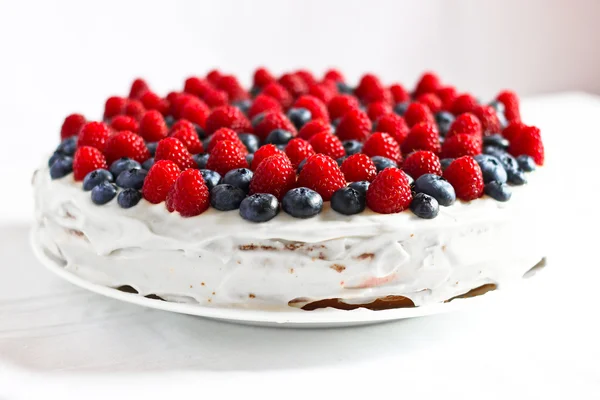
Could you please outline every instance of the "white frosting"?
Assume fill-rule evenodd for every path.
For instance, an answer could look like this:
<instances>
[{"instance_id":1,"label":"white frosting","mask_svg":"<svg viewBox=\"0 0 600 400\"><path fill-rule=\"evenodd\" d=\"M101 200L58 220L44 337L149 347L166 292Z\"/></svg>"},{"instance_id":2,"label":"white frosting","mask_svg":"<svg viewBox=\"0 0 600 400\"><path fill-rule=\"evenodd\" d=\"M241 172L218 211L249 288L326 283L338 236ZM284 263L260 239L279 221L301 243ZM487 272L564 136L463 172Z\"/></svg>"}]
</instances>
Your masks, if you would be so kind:
<instances>
[{"instance_id":1,"label":"white frosting","mask_svg":"<svg viewBox=\"0 0 600 400\"><path fill-rule=\"evenodd\" d=\"M242 220L237 211L223 212L211 209L197 217L187 218L167 211L164 204L153 205L143 200L131 209L121 209L115 200L103 206L92 204L90 196L71 176L51 181L47 167L36 172L34 179L37 227L36 233L46 252L61 262L67 270L94 283L114 287L130 285L143 295L154 294L172 301L193 301L205 305L275 309L287 307L290 300L301 298L309 301L340 297L347 302L366 303L389 294L409 297L417 306L444 301L485 284L492 283L502 287L520 280L525 273L545 256L543 233L536 231L543 201L543 170L528 174L529 185L514 187L512 199L505 204L486 197L470 202L459 202L449 207L441 207L438 217L432 220L419 219L409 211L385 215L368 210L355 216L346 216L336 213L326 204L322 213L313 218L301 220L282 213L267 223L256 224Z\"/></svg>"}]
</instances>

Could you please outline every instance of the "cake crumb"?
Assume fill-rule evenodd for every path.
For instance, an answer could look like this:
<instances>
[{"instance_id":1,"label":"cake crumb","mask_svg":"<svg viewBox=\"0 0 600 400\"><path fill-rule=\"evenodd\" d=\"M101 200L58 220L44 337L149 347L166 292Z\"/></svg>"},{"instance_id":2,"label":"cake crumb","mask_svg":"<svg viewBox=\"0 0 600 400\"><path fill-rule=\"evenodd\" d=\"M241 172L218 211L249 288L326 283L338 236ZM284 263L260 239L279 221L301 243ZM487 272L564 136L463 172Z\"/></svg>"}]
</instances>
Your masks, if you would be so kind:
<instances>
[{"instance_id":1,"label":"cake crumb","mask_svg":"<svg viewBox=\"0 0 600 400\"><path fill-rule=\"evenodd\" d=\"M255 299L253 298L257 297L252 293L249 294L249 298Z\"/></svg>"},{"instance_id":2,"label":"cake crumb","mask_svg":"<svg viewBox=\"0 0 600 400\"><path fill-rule=\"evenodd\" d=\"M293 274L294 272L294 268L290 268L289 271L290 274Z\"/></svg>"},{"instance_id":3,"label":"cake crumb","mask_svg":"<svg viewBox=\"0 0 600 400\"><path fill-rule=\"evenodd\" d=\"M277 249L273 246L259 245L261 246L259 246L255 244L249 244L247 245L242 245L238 246L239 249L243 251L253 251L259 249L261 250L272 251Z\"/></svg>"},{"instance_id":4,"label":"cake crumb","mask_svg":"<svg viewBox=\"0 0 600 400\"><path fill-rule=\"evenodd\" d=\"M209 298L207 301L209 303L213 302L211 301L213 300Z\"/></svg>"},{"instance_id":5,"label":"cake crumb","mask_svg":"<svg viewBox=\"0 0 600 400\"><path fill-rule=\"evenodd\" d=\"M344 281L340 281L340 285L343 286L344 286L345 282Z\"/></svg>"},{"instance_id":6,"label":"cake crumb","mask_svg":"<svg viewBox=\"0 0 600 400\"><path fill-rule=\"evenodd\" d=\"M189 285L190 290L192 287L193 289L193 285Z\"/></svg>"},{"instance_id":7,"label":"cake crumb","mask_svg":"<svg viewBox=\"0 0 600 400\"><path fill-rule=\"evenodd\" d=\"M444 245L441 247L442 251L446 251L446 245Z\"/></svg>"},{"instance_id":8,"label":"cake crumb","mask_svg":"<svg viewBox=\"0 0 600 400\"><path fill-rule=\"evenodd\" d=\"M205 286L205 282L201 282L201 286Z\"/></svg>"},{"instance_id":9,"label":"cake crumb","mask_svg":"<svg viewBox=\"0 0 600 400\"><path fill-rule=\"evenodd\" d=\"M362 260L368 259L372 259L376 256L372 253L364 253L356 257L357 259Z\"/></svg>"},{"instance_id":10,"label":"cake crumb","mask_svg":"<svg viewBox=\"0 0 600 400\"><path fill-rule=\"evenodd\" d=\"M216 292L213 291L212 294L213 296L216 295Z\"/></svg>"},{"instance_id":11,"label":"cake crumb","mask_svg":"<svg viewBox=\"0 0 600 400\"><path fill-rule=\"evenodd\" d=\"M238 263L236 264L241 264L241 261L239 260L235 261Z\"/></svg>"},{"instance_id":12,"label":"cake crumb","mask_svg":"<svg viewBox=\"0 0 600 400\"><path fill-rule=\"evenodd\" d=\"M345 266L337 264L334 264L329 267L339 273L342 273L346 268Z\"/></svg>"}]
</instances>

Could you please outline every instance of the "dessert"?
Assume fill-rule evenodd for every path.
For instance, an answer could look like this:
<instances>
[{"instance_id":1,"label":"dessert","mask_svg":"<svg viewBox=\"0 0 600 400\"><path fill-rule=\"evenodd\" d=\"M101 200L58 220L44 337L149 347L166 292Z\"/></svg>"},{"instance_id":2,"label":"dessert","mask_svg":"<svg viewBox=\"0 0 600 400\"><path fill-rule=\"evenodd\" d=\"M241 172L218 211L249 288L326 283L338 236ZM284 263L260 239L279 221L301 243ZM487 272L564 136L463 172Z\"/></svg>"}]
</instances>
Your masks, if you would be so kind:
<instances>
[{"instance_id":1,"label":"dessert","mask_svg":"<svg viewBox=\"0 0 600 400\"><path fill-rule=\"evenodd\" d=\"M539 129L521 122L518 98L512 91L503 91L488 105L443 83L434 73L425 73L411 93L399 84L385 85L373 74L364 75L356 87L350 87L339 71L329 70L321 80L308 71L289 72L277 78L262 67L255 72L252 88L247 92L235 77L213 70L203 78L187 78L183 90L160 97L141 78L134 81L128 97L112 97L106 100L103 121L89 121L79 113L67 116L61 130L61 144L33 177L36 212L35 241L48 257L70 272L91 282L166 301L197 303L204 306L306 311L330 307L347 310L361 307L376 310L434 304L509 286L545 259L544 233L536 231L545 215L539 210L545 196L544 149Z\"/></svg>"}]
</instances>

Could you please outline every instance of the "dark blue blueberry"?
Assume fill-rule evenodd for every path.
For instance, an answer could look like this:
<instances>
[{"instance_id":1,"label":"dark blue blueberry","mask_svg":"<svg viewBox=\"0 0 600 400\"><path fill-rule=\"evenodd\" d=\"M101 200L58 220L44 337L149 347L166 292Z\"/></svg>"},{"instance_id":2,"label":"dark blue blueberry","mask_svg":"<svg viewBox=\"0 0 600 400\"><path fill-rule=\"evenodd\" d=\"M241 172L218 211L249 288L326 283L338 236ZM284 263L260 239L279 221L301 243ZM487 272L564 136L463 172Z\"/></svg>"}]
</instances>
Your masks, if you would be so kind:
<instances>
[{"instance_id":1,"label":"dark blue blueberry","mask_svg":"<svg viewBox=\"0 0 600 400\"><path fill-rule=\"evenodd\" d=\"M145 179L147 175L147 170L140 168L134 168L122 172L117 176L116 183L118 187L125 188L130 188L134 189L141 190Z\"/></svg>"},{"instance_id":2,"label":"dark blue blueberry","mask_svg":"<svg viewBox=\"0 0 600 400\"><path fill-rule=\"evenodd\" d=\"M202 140L206 138L207 136L205 131L204 130L201 126L197 124L193 124L197 135L200 140Z\"/></svg>"},{"instance_id":3,"label":"dark blue blueberry","mask_svg":"<svg viewBox=\"0 0 600 400\"><path fill-rule=\"evenodd\" d=\"M349 187L344 187L334 192L331 198L331 206L333 210L345 215L353 215L364 211L366 204L366 195L354 187L348 186Z\"/></svg>"},{"instance_id":4,"label":"dark blue blueberry","mask_svg":"<svg viewBox=\"0 0 600 400\"><path fill-rule=\"evenodd\" d=\"M342 157L341 157L337 159L336 160L337 163L339 167L341 167L343 163L348 157L347 155Z\"/></svg>"},{"instance_id":5,"label":"dark blue blueberry","mask_svg":"<svg viewBox=\"0 0 600 400\"><path fill-rule=\"evenodd\" d=\"M192 159L196 162L198 169L205 169L209 156L209 154L197 154L192 156Z\"/></svg>"},{"instance_id":6,"label":"dark blue blueberry","mask_svg":"<svg viewBox=\"0 0 600 400\"><path fill-rule=\"evenodd\" d=\"M152 166L154 165L155 161L154 157L151 157L142 163L142 168L148 171L149 171Z\"/></svg>"},{"instance_id":7,"label":"dark blue blueberry","mask_svg":"<svg viewBox=\"0 0 600 400\"><path fill-rule=\"evenodd\" d=\"M246 168L237 169L231 170L225 174L222 181L224 184L228 184L237 187L241 189L247 193L249 190L250 182L253 176L253 172Z\"/></svg>"},{"instance_id":8,"label":"dark blue blueberry","mask_svg":"<svg viewBox=\"0 0 600 400\"><path fill-rule=\"evenodd\" d=\"M484 183L488 183L494 181L501 183L506 183L507 179L507 173L499 159L494 156L485 154L480 154L473 157L478 164L481 169L483 175Z\"/></svg>"},{"instance_id":9,"label":"dark blue blueberry","mask_svg":"<svg viewBox=\"0 0 600 400\"><path fill-rule=\"evenodd\" d=\"M265 222L270 220L278 214L279 210L279 203L276 197L270 194L258 193L245 198L240 205L240 213L241 217L249 221L256 222Z\"/></svg>"},{"instance_id":10,"label":"dark blue blueberry","mask_svg":"<svg viewBox=\"0 0 600 400\"><path fill-rule=\"evenodd\" d=\"M176 121L174 117L170 115L169 115L165 117L165 122L167 126L169 129L174 125Z\"/></svg>"},{"instance_id":11,"label":"dark blue blueberry","mask_svg":"<svg viewBox=\"0 0 600 400\"><path fill-rule=\"evenodd\" d=\"M312 116L311 112L307 109L303 108L292 108L287 112L287 116L294 125L298 130L302 128L305 124L311 120Z\"/></svg>"},{"instance_id":12,"label":"dark blue blueberry","mask_svg":"<svg viewBox=\"0 0 600 400\"><path fill-rule=\"evenodd\" d=\"M361 193L366 196L366 194L370 185L370 181L357 181L349 184L349 187L353 188Z\"/></svg>"},{"instance_id":13,"label":"dark blue blueberry","mask_svg":"<svg viewBox=\"0 0 600 400\"><path fill-rule=\"evenodd\" d=\"M525 155L521 155L517 157L517 161L520 168L521 169L525 172L531 172L535 170L536 169L536 165L534 160L531 156Z\"/></svg>"},{"instance_id":14,"label":"dark blue blueberry","mask_svg":"<svg viewBox=\"0 0 600 400\"><path fill-rule=\"evenodd\" d=\"M292 189L285 194L282 200L282 209L290 215L296 218L310 218L320 213L323 207L323 199L318 193L310 189L303 187Z\"/></svg>"},{"instance_id":15,"label":"dark blue blueberry","mask_svg":"<svg viewBox=\"0 0 600 400\"><path fill-rule=\"evenodd\" d=\"M218 185L221 181L221 176L218 172L206 169L201 169L200 171L207 186L209 190Z\"/></svg>"},{"instance_id":16,"label":"dark blue blueberry","mask_svg":"<svg viewBox=\"0 0 600 400\"><path fill-rule=\"evenodd\" d=\"M520 169L517 160L513 156L497 147L490 146L486 146L484 149L484 153L487 154L492 155L498 159L501 163L506 171L507 175L507 179L508 183L515 185L522 185L528 182L527 181L524 172Z\"/></svg>"},{"instance_id":17,"label":"dark blue blueberry","mask_svg":"<svg viewBox=\"0 0 600 400\"><path fill-rule=\"evenodd\" d=\"M344 82L340 81L336 83L339 94L353 94L354 91L355 90Z\"/></svg>"},{"instance_id":18,"label":"dark blue blueberry","mask_svg":"<svg viewBox=\"0 0 600 400\"><path fill-rule=\"evenodd\" d=\"M251 166L254 158L254 154L252 153L250 153L245 156L247 162L249 166Z\"/></svg>"},{"instance_id":19,"label":"dark blue blueberry","mask_svg":"<svg viewBox=\"0 0 600 400\"><path fill-rule=\"evenodd\" d=\"M499 134L492 134L494 135L484 136L483 139L483 145L486 146L492 146L497 147L504 150L508 148L509 144L508 140L503 137Z\"/></svg>"},{"instance_id":20,"label":"dark blue blueberry","mask_svg":"<svg viewBox=\"0 0 600 400\"><path fill-rule=\"evenodd\" d=\"M286 146L285 144L276 144L275 146L280 150L284 152L285 152Z\"/></svg>"},{"instance_id":21,"label":"dark blue blueberry","mask_svg":"<svg viewBox=\"0 0 600 400\"><path fill-rule=\"evenodd\" d=\"M336 130L338 126L341 121L341 117L339 118L334 119L336 120L331 121L331 126L333 126Z\"/></svg>"},{"instance_id":22,"label":"dark blue blueberry","mask_svg":"<svg viewBox=\"0 0 600 400\"><path fill-rule=\"evenodd\" d=\"M250 89L250 93L251 97L255 97L260 93L262 89L260 87L254 86Z\"/></svg>"},{"instance_id":23,"label":"dark blue blueberry","mask_svg":"<svg viewBox=\"0 0 600 400\"><path fill-rule=\"evenodd\" d=\"M299 164L297 170L298 175L302 170L307 161L307 159L303 159Z\"/></svg>"},{"instance_id":24,"label":"dark blue blueberry","mask_svg":"<svg viewBox=\"0 0 600 400\"><path fill-rule=\"evenodd\" d=\"M286 145L293 137L292 133L286 130L280 129L275 129L269 133L266 139L266 143L278 145Z\"/></svg>"},{"instance_id":25,"label":"dark blue blueberry","mask_svg":"<svg viewBox=\"0 0 600 400\"><path fill-rule=\"evenodd\" d=\"M348 141L343 141L342 143L346 152L346 155L350 156L351 155L360 153L362 150L363 145L359 141L353 140L346 140Z\"/></svg>"},{"instance_id":26,"label":"dark blue blueberry","mask_svg":"<svg viewBox=\"0 0 600 400\"><path fill-rule=\"evenodd\" d=\"M244 114L248 114L247 113L252 104L252 101L250 100L242 100L234 102L231 104L241 110Z\"/></svg>"},{"instance_id":27,"label":"dark blue blueberry","mask_svg":"<svg viewBox=\"0 0 600 400\"><path fill-rule=\"evenodd\" d=\"M48 167L51 167L52 165L57 159L66 157L64 156L66 155L56 152L54 152L48 161Z\"/></svg>"},{"instance_id":28,"label":"dark blue blueberry","mask_svg":"<svg viewBox=\"0 0 600 400\"><path fill-rule=\"evenodd\" d=\"M442 169L443 172L454 160L453 158L443 158L445 159L441 159L440 161Z\"/></svg>"},{"instance_id":29,"label":"dark blue blueberry","mask_svg":"<svg viewBox=\"0 0 600 400\"><path fill-rule=\"evenodd\" d=\"M523 185L527 183L527 179L525 175L524 171L519 169L519 170L514 171L508 175L508 183L517 186Z\"/></svg>"},{"instance_id":30,"label":"dark blue blueberry","mask_svg":"<svg viewBox=\"0 0 600 400\"><path fill-rule=\"evenodd\" d=\"M73 171L73 159L68 156L61 156L54 161L50 167L50 175L52 179L58 179L63 177L67 175Z\"/></svg>"},{"instance_id":31,"label":"dark blue blueberry","mask_svg":"<svg viewBox=\"0 0 600 400\"><path fill-rule=\"evenodd\" d=\"M99 184L103 182L113 182L114 177L113 177L112 173L105 169L98 169L88 173L84 178L83 183L83 191L89 191Z\"/></svg>"},{"instance_id":32,"label":"dark blue blueberry","mask_svg":"<svg viewBox=\"0 0 600 400\"><path fill-rule=\"evenodd\" d=\"M56 152L62 154L70 156L73 156L75 152L76 148L77 140L77 136L72 136L74 137L70 137L63 140L56 149Z\"/></svg>"},{"instance_id":33,"label":"dark blue blueberry","mask_svg":"<svg viewBox=\"0 0 600 400\"><path fill-rule=\"evenodd\" d=\"M240 188L227 184L219 184L210 190L210 204L216 209L222 211L228 211L238 209L246 196L246 192Z\"/></svg>"},{"instance_id":34,"label":"dark blue blueberry","mask_svg":"<svg viewBox=\"0 0 600 400\"><path fill-rule=\"evenodd\" d=\"M111 201L117 194L117 187L113 183L107 182L102 182L93 188L91 192L91 198L94 203L98 205L102 205L107 203Z\"/></svg>"},{"instance_id":35,"label":"dark blue blueberry","mask_svg":"<svg viewBox=\"0 0 600 400\"><path fill-rule=\"evenodd\" d=\"M426 194L435 198L440 205L445 206L450 206L455 202L456 198L455 190L451 184L438 175L432 174L424 174L417 179L414 184L414 192Z\"/></svg>"},{"instance_id":36,"label":"dark blue blueberry","mask_svg":"<svg viewBox=\"0 0 600 400\"><path fill-rule=\"evenodd\" d=\"M501 102L497 100L494 100L489 103L489 104L497 113L501 113L504 114L505 110L504 104Z\"/></svg>"},{"instance_id":37,"label":"dark blue blueberry","mask_svg":"<svg viewBox=\"0 0 600 400\"><path fill-rule=\"evenodd\" d=\"M416 193L411 202L410 208L413 213L420 218L427 219L433 219L438 215L439 211L439 204L437 200L433 197L427 194L423 193Z\"/></svg>"},{"instance_id":38,"label":"dark blue blueberry","mask_svg":"<svg viewBox=\"0 0 600 400\"><path fill-rule=\"evenodd\" d=\"M402 102L404 103L399 103L394 106L394 112L399 115L402 116L404 115L409 106L410 102Z\"/></svg>"},{"instance_id":39,"label":"dark blue blueberry","mask_svg":"<svg viewBox=\"0 0 600 400\"><path fill-rule=\"evenodd\" d=\"M484 187L484 192L489 196L498 201L504 202L508 201L511 197L512 193L509 186L507 184L494 181L493 182L487 183Z\"/></svg>"},{"instance_id":40,"label":"dark blue blueberry","mask_svg":"<svg viewBox=\"0 0 600 400\"><path fill-rule=\"evenodd\" d=\"M131 188L127 188L120 192L117 197L117 201L120 207L125 208L130 208L138 204L142 197L142 195L140 191Z\"/></svg>"},{"instance_id":41,"label":"dark blue blueberry","mask_svg":"<svg viewBox=\"0 0 600 400\"><path fill-rule=\"evenodd\" d=\"M440 135L444 136L446 135L455 119L454 115L452 113L445 111L441 111L435 114L435 119L439 129Z\"/></svg>"},{"instance_id":42,"label":"dark blue blueberry","mask_svg":"<svg viewBox=\"0 0 600 400\"><path fill-rule=\"evenodd\" d=\"M502 129L506 128L509 124L506 118L504 113L498 112L497 111L497 116L499 120L500 124L500 128Z\"/></svg>"},{"instance_id":43,"label":"dark blue blueberry","mask_svg":"<svg viewBox=\"0 0 600 400\"><path fill-rule=\"evenodd\" d=\"M115 161L111 164L109 169L113 176L118 177L121 172L135 168L140 169L141 167L140 163L132 159L124 157L126 158L121 158Z\"/></svg>"},{"instance_id":44,"label":"dark blue blueberry","mask_svg":"<svg viewBox=\"0 0 600 400\"><path fill-rule=\"evenodd\" d=\"M374 156L373 155L372 160L376 167L378 172L390 167L397 168L398 166L396 162L395 161L385 157L381 156Z\"/></svg>"},{"instance_id":45,"label":"dark blue blueberry","mask_svg":"<svg viewBox=\"0 0 600 400\"><path fill-rule=\"evenodd\" d=\"M260 113L258 114L252 118L251 123L252 126L254 127L261 122L264 118L265 114L264 113Z\"/></svg>"},{"instance_id":46,"label":"dark blue blueberry","mask_svg":"<svg viewBox=\"0 0 600 400\"><path fill-rule=\"evenodd\" d=\"M251 153L255 153L258 149L260 146L260 142L259 138L255 135L248 133L242 133L238 135L240 139L250 154Z\"/></svg>"},{"instance_id":47,"label":"dark blue blueberry","mask_svg":"<svg viewBox=\"0 0 600 400\"><path fill-rule=\"evenodd\" d=\"M156 152L156 147L157 149L158 142L148 142L150 143L146 143L146 147L147 147L152 157L154 157Z\"/></svg>"}]
</instances>

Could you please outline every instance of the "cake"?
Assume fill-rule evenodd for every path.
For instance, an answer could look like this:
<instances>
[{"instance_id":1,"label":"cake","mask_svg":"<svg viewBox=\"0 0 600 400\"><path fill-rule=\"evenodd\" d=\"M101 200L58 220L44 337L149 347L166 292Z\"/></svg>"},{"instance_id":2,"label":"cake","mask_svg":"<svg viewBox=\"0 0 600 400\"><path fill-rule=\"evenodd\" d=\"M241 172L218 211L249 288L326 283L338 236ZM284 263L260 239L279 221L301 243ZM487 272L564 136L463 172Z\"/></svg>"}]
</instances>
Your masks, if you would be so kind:
<instances>
[{"instance_id":1,"label":"cake","mask_svg":"<svg viewBox=\"0 0 600 400\"><path fill-rule=\"evenodd\" d=\"M373 74L364 75L355 88L348 85L339 70L329 70L320 80L306 70L275 76L261 67L255 71L252 88L247 92L235 77L213 70L204 77L188 77L182 90L160 98L141 78L134 81L128 96L107 99L102 121L89 121L78 113L64 119L59 146L33 177L36 222L32 237L45 256L71 273L90 282L163 301L184 302L213 307L308 311L330 307L342 310L419 307L476 295L517 284L529 270L542 264L546 253L540 205L545 195L544 151L539 129L521 122L518 97L511 91L503 91L488 104L441 82L436 73L425 73L410 93L400 84L385 85Z\"/></svg>"}]
</instances>

